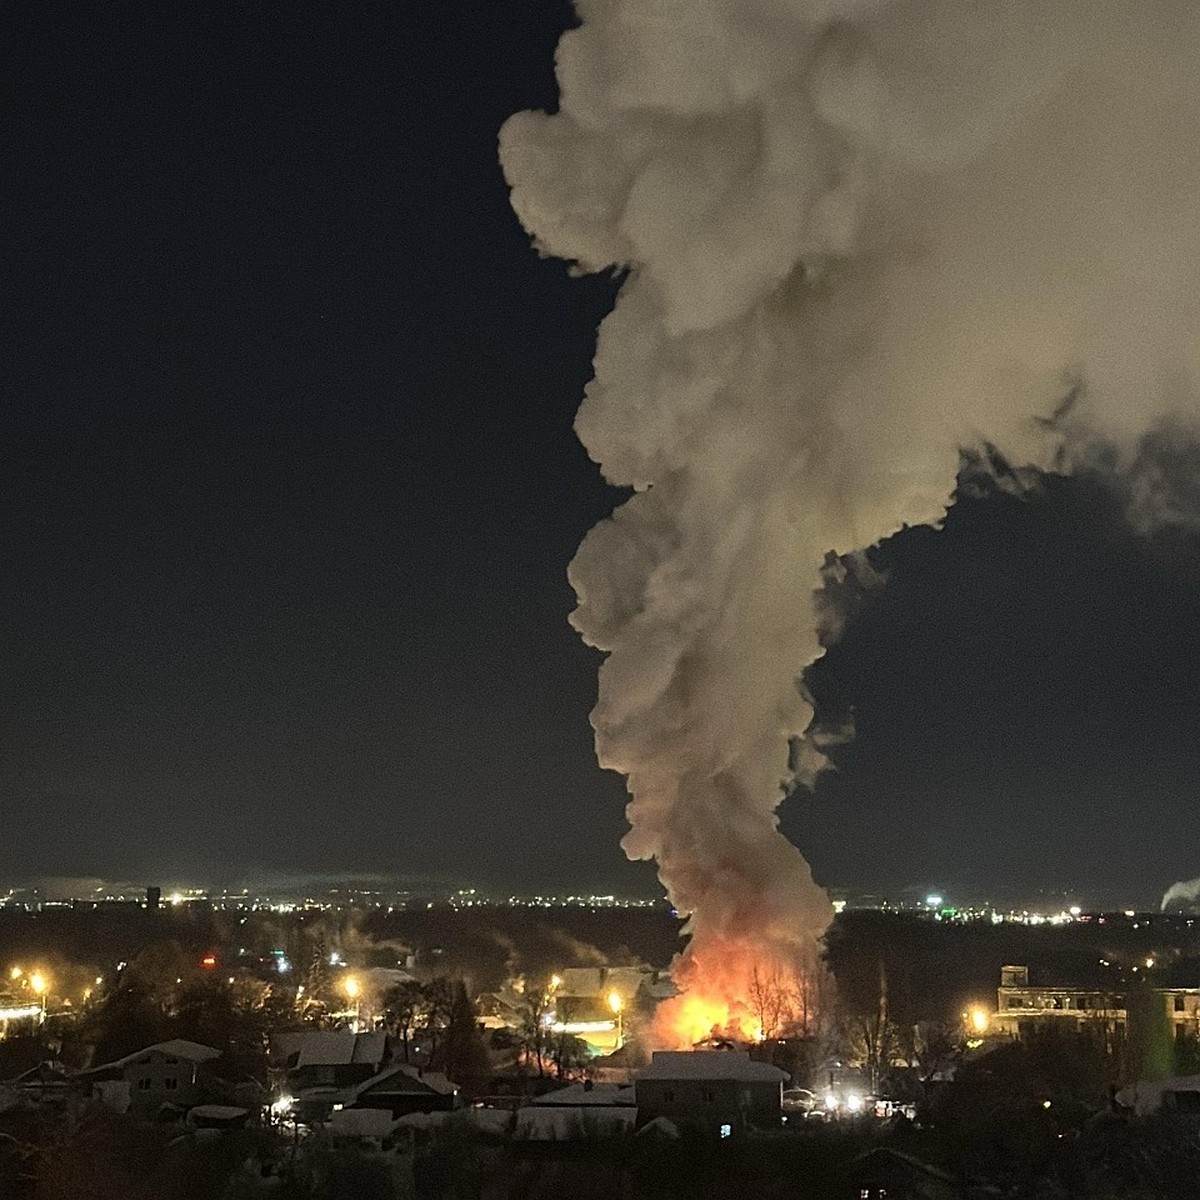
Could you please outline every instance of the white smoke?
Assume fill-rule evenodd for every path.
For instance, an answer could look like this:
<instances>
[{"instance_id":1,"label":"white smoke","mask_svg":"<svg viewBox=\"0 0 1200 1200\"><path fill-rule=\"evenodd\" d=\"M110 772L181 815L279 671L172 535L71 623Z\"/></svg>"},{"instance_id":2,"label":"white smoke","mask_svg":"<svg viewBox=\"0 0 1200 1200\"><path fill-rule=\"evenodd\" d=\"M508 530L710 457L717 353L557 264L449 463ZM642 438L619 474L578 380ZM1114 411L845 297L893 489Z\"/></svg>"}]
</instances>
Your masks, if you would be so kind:
<instances>
[{"instance_id":1,"label":"white smoke","mask_svg":"<svg viewBox=\"0 0 1200 1200\"><path fill-rule=\"evenodd\" d=\"M1174 882L1163 895L1160 906L1161 911L1167 911L1171 909L1193 912L1200 906L1200 877L1190 880Z\"/></svg>"},{"instance_id":2,"label":"white smoke","mask_svg":"<svg viewBox=\"0 0 1200 1200\"><path fill-rule=\"evenodd\" d=\"M691 914L688 966L746 946L769 956L803 945L826 925L829 908L803 860L777 830L775 809L788 785L821 765L811 745L788 753L813 716L796 679L820 651L813 597L826 556L866 548L908 523L938 522L950 500L961 449L988 441L1015 467L1061 464L1066 448L1105 441L1119 470L1135 463L1144 435L1167 422L1190 437L1196 420L1200 317L1200 5L1179 0L577 0L581 25L562 36L557 58L561 110L512 116L501 133L501 158L516 211L542 251L591 270L629 268L615 308L600 328L594 373L575 427L606 478L637 493L587 536L569 572L580 601L572 620L587 642L608 652L593 720L601 764L629 775L629 856L655 859L676 907ZM1077 398L1061 421L1050 420L1073 391Z\"/></svg>"}]
</instances>

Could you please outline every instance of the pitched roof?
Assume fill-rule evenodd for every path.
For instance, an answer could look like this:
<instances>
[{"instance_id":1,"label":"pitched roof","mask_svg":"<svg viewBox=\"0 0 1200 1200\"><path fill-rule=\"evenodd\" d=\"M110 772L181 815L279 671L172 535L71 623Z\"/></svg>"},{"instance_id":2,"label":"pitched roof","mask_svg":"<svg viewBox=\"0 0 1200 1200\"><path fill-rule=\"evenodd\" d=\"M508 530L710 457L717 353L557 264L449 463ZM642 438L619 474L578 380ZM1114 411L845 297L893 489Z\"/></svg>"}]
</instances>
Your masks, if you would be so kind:
<instances>
[{"instance_id":1,"label":"pitched roof","mask_svg":"<svg viewBox=\"0 0 1200 1200\"><path fill-rule=\"evenodd\" d=\"M584 1084L576 1084L549 1092L530 1101L534 1106L549 1107L636 1106L636 1101L633 1086L599 1083L587 1088Z\"/></svg>"},{"instance_id":2,"label":"pitched roof","mask_svg":"<svg viewBox=\"0 0 1200 1200\"><path fill-rule=\"evenodd\" d=\"M424 1070L420 1072L410 1065L398 1064L389 1067L351 1089L347 1093L347 1103L351 1103L367 1092L420 1094L430 1092L446 1095L454 1095L458 1089L442 1072Z\"/></svg>"},{"instance_id":3,"label":"pitched roof","mask_svg":"<svg viewBox=\"0 0 1200 1200\"><path fill-rule=\"evenodd\" d=\"M560 973L561 982L557 990L557 995L565 997L606 997L607 993L615 990L627 1003L634 998L642 984L652 982L653 974L648 968L636 967L578 967L563 969Z\"/></svg>"},{"instance_id":4,"label":"pitched roof","mask_svg":"<svg viewBox=\"0 0 1200 1200\"><path fill-rule=\"evenodd\" d=\"M118 1059L102 1064L79 1073L86 1076L95 1073L124 1067L145 1059L154 1053L195 1063L203 1063L220 1057L222 1052L212 1047L184 1039L173 1039L159 1043L156 1043Z\"/></svg>"},{"instance_id":5,"label":"pitched roof","mask_svg":"<svg viewBox=\"0 0 1200 1200\"><path fill-rule=\"evenodd\" d=\"M610 1106L599 1108L540 1108L530 1105L516 1110L512 1132L515 1141L562 1141L585 1140L614 1135L633 1128L637 1116L635 1108Z\"/></svg>"},{"instance_id":6,"label":"pitched roof","mask_svg":"<svg viewBox=\"0 0 1200 1200\"><path fill-rule=\"evenodd\" d=\"M328 1031L313 1031L305 1034L299 1044L298 1068L319 1065L346 1065L351 1063L377 1065L383 1061L387 1047L387 1033L382 1031L355 1034L348 1029Z\"/></svg>"},{"instance_id":7,"label":"pitched roof","mask_svg":"<svg viewBox=\"0 0 1200 1200\"><path fill-rule=\"evenodd\" d=\"M651 1063L638 1074L638 1079L659 1080L736 1080L742 1082L763 1082L780 1083L790 1078L787 1073L769 1064L751 1060L747 1051L721 1050L705 1051L654 1051Z\"/></svg>"},{"instance_id":8,"label":"pitched roof","mask_svg":"<svg viewBox=\"0 0 1200 1200\"><path fill-rule=\"evenodd\" d=\"M354 1137L386 1137L396 1126L396 1121L388 1110L378 1109L340 1109L331 1113L328 1122L329 1131L333 1136Z\"/></svg>"}]
</instances>

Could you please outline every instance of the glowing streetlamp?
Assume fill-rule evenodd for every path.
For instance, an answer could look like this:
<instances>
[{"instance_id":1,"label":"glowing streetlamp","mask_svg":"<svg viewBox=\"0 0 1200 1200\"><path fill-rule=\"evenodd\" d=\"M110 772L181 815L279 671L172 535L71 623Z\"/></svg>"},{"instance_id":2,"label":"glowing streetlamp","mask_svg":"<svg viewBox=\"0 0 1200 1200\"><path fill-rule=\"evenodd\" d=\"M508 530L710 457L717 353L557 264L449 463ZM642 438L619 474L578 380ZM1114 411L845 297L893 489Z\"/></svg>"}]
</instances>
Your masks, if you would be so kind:
<instances>
[{"instance_id":1,"label":"glowing streetlamp","mask_svg":"<svg viewBox=\"0 0 1200 1200\"><path fill-rule=\"evenodd\" d=\"M361 985L355 977L351 976L344 980L343 987L348 999L354 1004L354 1029L357 1033L360 1020L359 1001L361 990Z\"/></svg>"},{"instance_id":2,"label":"glowing streetlamp","mask_svg":"<svg viewBox=\"0 0 1200 1200\"><path fill-rule=\"evenodd\" d=\"M621 1049L623 1045L623 1014L624 1002L622 996L615 989L609 992L607 999L608 1004L616 1019L616 1049Z\"/></svg>"},{"instance_id":3,"label":"glowing streetlamp","mask_svg":"<svg viewBox=\"0 0 1200 1200\"><path fill-rule=\"evenodd\" d=\"M42 973L35 971L30 978L30 986L33 992L41 998L41 1018L44 1022L46 1014L46 996L48 989L48 982Z\"/></svg>"},{"instance_id":4,"label":"glowing streetlamp","mask_svg":"<svg viewBox=\"0 0 1200 1200\"><path fill-rule=\"evenodd\" d=\"M979 1006L974 1006L966 1014L969 1026L978 1036L987 1033L990 1022L989 1014L985 1009Z\"/></svg>"}]
</instances>

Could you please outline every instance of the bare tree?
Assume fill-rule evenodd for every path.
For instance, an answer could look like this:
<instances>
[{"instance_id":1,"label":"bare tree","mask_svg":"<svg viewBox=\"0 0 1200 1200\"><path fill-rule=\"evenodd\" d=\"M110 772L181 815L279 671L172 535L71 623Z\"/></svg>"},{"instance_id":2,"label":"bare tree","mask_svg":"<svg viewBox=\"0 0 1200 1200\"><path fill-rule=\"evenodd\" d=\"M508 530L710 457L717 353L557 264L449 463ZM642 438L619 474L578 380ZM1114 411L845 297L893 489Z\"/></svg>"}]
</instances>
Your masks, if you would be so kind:
<instances>
[{"instance_id":1,"label":"bare tree","mask_svg":"<svg viewBox=\"0 0 1200 1200\"><path fill-rule=\"evenodd\" d=\"M795 982L775 964L767 970L755 963L751 976L748 993L751 1008L757 1023L758 1039L764 1041L779 1039L794 1016L793 1007L796 997Z\"/></svg>"},{"instance_id":2,"label":"bare tree","mask_svg":"<svg viewBox=\"0 0 1200 1200\"><path fill-rule=\"evenodd\" d=\"M888 1006L888 979L884 962L880 958L879 967L877 1002L871 1010L850 1016L847 1024L846 1037L852 1055L860 1061L867 1070L872 1091L877 1092L899 1049L897 1031L890 1020Z\"/></svg>"},{"instance_id":3,"label":"bare tree","mask_svg":"<svg viewBox=\"0 0 1200 1200\"><path fill-rule=\"evenodd\" d=\"M383 997L383 1008L386 1027L390 1034L400 1039L405 1064L410 1061L411 1038L423 1011L425 1002L424 990L417 980L407 980L387 990Z\"/></svg>"},{"instance_id":4,"label":"bare tree","mask_svg":"<svg viewBox=\"0 0 1200 1200\"><path fill-rule=\"evenodd\" d=\"M451 981L442 975L431 980L422 990L423 1003L420 1015L420 1029L428 1038L428 1061L435 1066L441 1061L438 1056L443 1036L450 1022L453 1011L454 991Z\"/></svg>"},{"instance_id":5,"label":"bare tree","mask_svg":"<svg viewBox=\"0 0 1200 1200\"><path fill-rule=\"evenodd\" d=\"M552 1010L549 990L538 988L527 988L524 994L524 1002L520 1008L522 1057L525 1063L536 1062L539 1077L545 1077L544 1057L547 1046L547 1017Z\"/></svg>"}]
</instances>

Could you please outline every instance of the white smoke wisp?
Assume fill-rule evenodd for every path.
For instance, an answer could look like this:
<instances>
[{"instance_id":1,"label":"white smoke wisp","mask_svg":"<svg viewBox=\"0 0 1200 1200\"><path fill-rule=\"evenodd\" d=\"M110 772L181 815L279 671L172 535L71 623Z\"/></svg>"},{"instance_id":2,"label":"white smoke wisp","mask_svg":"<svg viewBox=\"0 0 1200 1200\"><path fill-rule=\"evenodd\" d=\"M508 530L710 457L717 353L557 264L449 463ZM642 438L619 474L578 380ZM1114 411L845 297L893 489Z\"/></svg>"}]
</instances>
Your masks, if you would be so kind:
<instances>
[{"instance_id":1,"label":"white smoke wisp","mask_svg":"<svg viewBox=\"0 0 1200 1200\"><path fill-rule=\"evenodd\" d=\"M1160 906L1161 912L1171 910L1193 912L1200 908L1200 878L1174 882L1163 895Z\"/></svg>"},{"instance_id":2,"label":"white smoke wisp","mask_svg":"<svg viewBox=\"0 0 1200 1200\"><path fill-rule=\"evenodd\" d=\"M586 641L606 652L593 719L600 763L628 775L629 856L653 859L691 937L675 977L733 1018L745 1008L751 962L783 963L810 951L831 912L803 859L777 829L776 807L788 787L821 767L820 752L802 739L813 714L796 681L820 651L813 597L826 555L867 548L908 523L938 522L950 500L961 449L988 441L1015 467L1066 467L1067 448L1103 438L1118 469L1134 461L1144 435L1166 423L1190 433L1196 424L1200 312L1200 72L1194 70L1200 6L1177 0L576 0L581 25L563 35L557 55L560 111L514 115L501 130L501 159L516 212L541 250L589 271L628 269L616 306L601 326L594 370L575 428L607 480L637 493L587 536L569 572L580 602L572 620ZM1051 421L1070 392L1077 398L1062 421Z\"/></svg>"}]
</instances>

